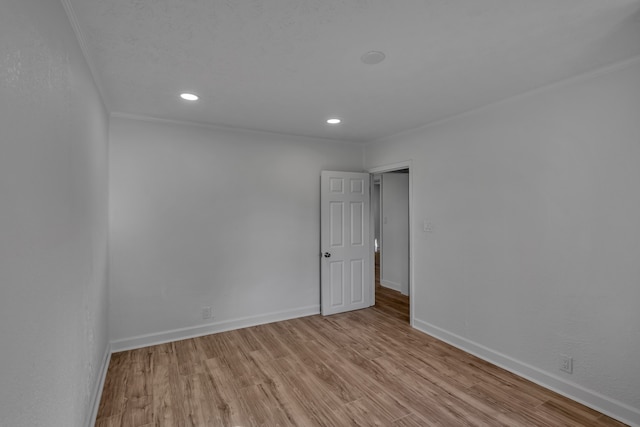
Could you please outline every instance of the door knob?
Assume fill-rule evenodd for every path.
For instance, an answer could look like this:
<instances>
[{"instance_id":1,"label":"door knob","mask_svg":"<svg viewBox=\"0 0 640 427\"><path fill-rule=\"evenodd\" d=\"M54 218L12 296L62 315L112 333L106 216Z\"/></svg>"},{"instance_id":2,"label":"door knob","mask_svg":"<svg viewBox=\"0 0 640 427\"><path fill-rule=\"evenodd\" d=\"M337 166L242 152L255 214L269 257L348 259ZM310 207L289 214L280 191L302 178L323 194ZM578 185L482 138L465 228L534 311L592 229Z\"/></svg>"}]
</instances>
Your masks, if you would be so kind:
<instances>
[{"instance_id":1,"label":"door knob","mask_svg":"<svg viewBox=\"0 0 640 427\"><path fill-rule=\"evenodd\" d=\"M331 257L331 254L329 252L325 252L324 255L325 258L327 258Z\"/></svg>"}]
</instances>

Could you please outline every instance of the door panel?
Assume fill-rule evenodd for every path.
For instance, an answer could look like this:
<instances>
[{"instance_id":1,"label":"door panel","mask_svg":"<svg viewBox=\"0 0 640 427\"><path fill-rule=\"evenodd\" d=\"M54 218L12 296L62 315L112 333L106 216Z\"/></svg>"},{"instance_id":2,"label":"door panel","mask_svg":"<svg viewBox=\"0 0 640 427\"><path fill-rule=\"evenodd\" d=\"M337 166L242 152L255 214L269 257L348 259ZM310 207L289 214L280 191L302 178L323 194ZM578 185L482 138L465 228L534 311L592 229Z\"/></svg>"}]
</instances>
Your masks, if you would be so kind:
<instances>
[{"instance_id":1,"label":"door panel","mask_svg":"<svg viewBox=\"0 0 640 427\"><path fill-rule=\"evenodd\" d=\"M350 202L351 224L351 246L364 246L364 241L363 239L364 235L364 226L363 222L364 216L364 206L362 202Z\"/></svg>"},{"instance_id":2,"label":"door panel","mask_svg":"<svg viewBox=\"0 0 640 427\"><path fill-rule=\"evenodd\" d=\"M344 275L344 261L330 261L330 269L331 273L330 277L331 283L331 296L330 300L331 304L331 307L340 307L344 305L343 296L344 298L344 285L343 281Z\"/></svg>"},{"instance_id":3,"label":"door panel","mask_svg":"<svg viewBox=\"0 0 640 427\"><path fill-rule=\"evenodd\" d=\"M343 224L344 220L344 202L330 202L330 225L331 235L330 248L339 248L343 247L343 242L344 228Z\"/></svg>"},{"instance_id":4,"label":"door panel","mask_svg":"<svg viewBox=\"0 0 640 427\"><path fill-rule=\"evenodd\" d=\"M353 304L362 303L364 295L364 262L361 260L351 260L351 303Z\"/></svg>"},{"instance_id":5,"label":"door panel","mask_svg":"<svg viewBox=\"0 0 640 427\"><path fill-rule=\"evenodd\" d=\"M369 307L371 287L370 269L371 261L369 238L369 175L365 173L323 171L321 177L321 248L322 252L321 271L321 300L322 314L326 315Z\"/></svg>"}]
</instances>

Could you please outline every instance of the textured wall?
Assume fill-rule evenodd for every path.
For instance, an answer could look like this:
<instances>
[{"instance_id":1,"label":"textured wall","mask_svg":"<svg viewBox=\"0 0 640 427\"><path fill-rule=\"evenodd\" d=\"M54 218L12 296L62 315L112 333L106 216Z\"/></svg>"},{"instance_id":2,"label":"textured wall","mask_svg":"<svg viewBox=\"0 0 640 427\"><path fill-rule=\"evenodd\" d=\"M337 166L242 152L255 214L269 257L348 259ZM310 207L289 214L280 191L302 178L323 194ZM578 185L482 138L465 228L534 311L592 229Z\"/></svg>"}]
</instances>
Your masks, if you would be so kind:
<instances>
[{"instance_id":1,"label":"textured wall","mask_svg":"<svg viewBox=\"0 0 640 427\"><path fill-rule=\"evenodd\" d=\"M195 327L213 322L227 322L253 316L319 306L319 202L321 169L362 171L362 147L326 141L254 132L226 131L200 127L113 118L110 129L110 288L111 292L110 327L112 340L124 340L141 335L162 333L174 329ZM202 306L212 306L214 319L201 319Z\"/></svg>"},{"instance_id":2,"label":"textured wall","mask_svg":"<svg viewBox=\"0 0 640 427\"><path fill-rule=\"evenodd\" d=\"M414 205L415 317L423 322L555 376L633 407L640 423L640 285L640 190L640 60L606 73L580 78L376 143L366 148L366 167L412 159ZM573 375L558 371L560 352L574 357ZM422 232L424 219L433 222L433 233Z\"/></svg>"},{"instance_id":3,"label":"textured wall","mask_svg":"<svg viewBox=\"0 0 640 427\"><path fill-rule=\"evenodd\" d=\"M0 7L0 427L80 427L86 425L107 342L106 304L107 218L107 117L63 7L59 1L41 0L2 0Z\"/></svg>"}]
</instances>

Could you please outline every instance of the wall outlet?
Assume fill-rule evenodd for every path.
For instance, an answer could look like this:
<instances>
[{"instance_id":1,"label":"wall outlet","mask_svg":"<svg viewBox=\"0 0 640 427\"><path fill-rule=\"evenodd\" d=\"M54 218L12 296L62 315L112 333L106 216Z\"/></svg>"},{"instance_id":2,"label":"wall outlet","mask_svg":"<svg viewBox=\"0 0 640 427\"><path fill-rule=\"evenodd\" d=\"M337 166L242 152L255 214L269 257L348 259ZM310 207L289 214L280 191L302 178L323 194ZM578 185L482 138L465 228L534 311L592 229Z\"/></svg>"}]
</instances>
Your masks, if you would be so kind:
<instances>
[{"instance_id":1,"label":"wall outlet","mask_svg":"<svg viewBox=\"0 0 640 427\"><path fill-rule=\"evenodd\" d=\"M203 307L202 308L202 319L211 319L212 317L212 311L210 306L205 306Z\"/></svg>"},{"instance_id":2,"label":"wall outlet","mask_svg":"<svg viewBox=\"0 0 640 427\"><path fill-rule=\"evenodd\" d=\"M573 361L572 357L565 355L561 354L560 357L560 370L566 372L570 374L572 374L573 368Z\"/></svg>"}]
</instances>

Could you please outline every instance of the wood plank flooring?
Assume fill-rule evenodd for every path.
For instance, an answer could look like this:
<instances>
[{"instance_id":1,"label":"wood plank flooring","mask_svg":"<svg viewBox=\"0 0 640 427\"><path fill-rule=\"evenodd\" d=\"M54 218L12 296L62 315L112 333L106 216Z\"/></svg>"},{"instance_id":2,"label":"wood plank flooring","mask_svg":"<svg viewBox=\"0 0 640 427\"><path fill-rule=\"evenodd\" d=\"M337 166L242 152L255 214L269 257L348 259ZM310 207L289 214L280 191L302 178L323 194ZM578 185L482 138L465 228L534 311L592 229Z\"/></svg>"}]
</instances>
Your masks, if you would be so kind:
<instances>
[{"instance_id":1,"label":"wood plank flooring","mask_svg":"<svg viewBox=\"0 0 640 427\"><path fill-rule=\"evenodd\" d=\"M379 308L372 308L328 317L312 316L113 354L109 368L99 410L97 426L149 427L154 426L378 426L402 427L427 426L623 426L614 420L410 328L407 322Z\"/></svg>"},{"instance_id":2,"label":"wood plank flooring","mask_svg":"<svg viewBox=\"0 0 640 427\"><path fill-rule=\"evenodd\" d=\"M409 324L409 297L404 295L397 291L386 288L376 283L375 293L376 291L376 298L375 309L380 311L405 323Z\"/></svg>"},{"instance_id":3,"label":"wood plank flooring","mask_svg":"<svg viewBox=\"0 0 640 427\"><path fill-rule=\"evenodd\" d=\"M379 310L406 323L410 323L409 301L409 297L400 293L400 292L381 286L380 281L380 254L378 251L375 255L375 287L376 299L375 309Z\"/></svg>"}]
</instances>

